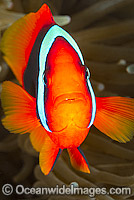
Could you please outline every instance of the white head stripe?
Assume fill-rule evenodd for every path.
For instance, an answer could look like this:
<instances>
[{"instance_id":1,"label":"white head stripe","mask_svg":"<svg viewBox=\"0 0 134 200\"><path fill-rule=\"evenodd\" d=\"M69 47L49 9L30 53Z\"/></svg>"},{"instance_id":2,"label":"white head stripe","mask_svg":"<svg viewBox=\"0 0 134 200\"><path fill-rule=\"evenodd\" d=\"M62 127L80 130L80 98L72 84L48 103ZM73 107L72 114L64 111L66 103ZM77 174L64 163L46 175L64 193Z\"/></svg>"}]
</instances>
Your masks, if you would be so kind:
<instances>
[{"instance_id":1,"label":"white head stripe","mask_svg":"<svg viewBox=\"0 0 134 200\"><path fill-rule=\"evenodd\" d=\"M65 38L78 54L79 57L81 61L82 65L84 65L84 60L80 50L76 42L75 41L67 32L57 25L55 25L51 27L46 34L41 44L39 56L39 68L38 85L37 103L37 105L38 113L42 124L47 131L51 132L47 124L47 122L44 105L44 94L45 96L44 85L43 76L45 69L46 64L47 56L54 42L57 37L61 37ZM88 83L88 84L90 91L92 90L92 92L94 95L93 90L91 84ZM91 121L95 121L93 120L95 119L91 120L89 125L92 126ZM92 116L93 114L93 109L92 111ZM92 94L91 95L92 98ZM94 106L93 104L92 106ZM93 100L92 101L93 103ZM95 108L96 110L96 107Z\"/></svg>"},{"instance_id":2,"label":"white head stripe","mask_svg":"<svg viewBox=\"0 0 134 200\"><path fill-rule=\"evenodd\" d=\"M89 79L88 77L87 82L91 96L92 102L92 113L90 122L88 126L88 129L93 123L95 118L96 110L96 101L94 92Z\"/></svg>"}]
</instances>

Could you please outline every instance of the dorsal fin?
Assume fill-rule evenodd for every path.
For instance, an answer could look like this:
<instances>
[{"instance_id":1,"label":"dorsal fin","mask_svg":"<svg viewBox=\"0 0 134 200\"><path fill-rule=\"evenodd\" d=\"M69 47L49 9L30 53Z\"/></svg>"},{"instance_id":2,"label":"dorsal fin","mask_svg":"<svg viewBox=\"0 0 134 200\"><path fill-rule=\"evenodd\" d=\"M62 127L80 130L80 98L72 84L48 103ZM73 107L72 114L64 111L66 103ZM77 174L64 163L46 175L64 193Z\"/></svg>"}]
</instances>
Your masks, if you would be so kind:
<instances>
[{"instance_id":1,"label":"dorsal fin","mask_svg":"<svg viewBox=\"0 0 134 200\"><path fill-rule=\"evenodd\" d=\"M18 20L6 30L1 41L1 50L4 54L4 58L12 70L16 77L20 83L21 84L23 84L23 74L28 62L29 56L37 36L39 32L43 26L50 26L50 25L55 23L53 17L49 8L45 3L36 13L31 13L26 15L22 18Z\"/></svg>"}]
</instances>

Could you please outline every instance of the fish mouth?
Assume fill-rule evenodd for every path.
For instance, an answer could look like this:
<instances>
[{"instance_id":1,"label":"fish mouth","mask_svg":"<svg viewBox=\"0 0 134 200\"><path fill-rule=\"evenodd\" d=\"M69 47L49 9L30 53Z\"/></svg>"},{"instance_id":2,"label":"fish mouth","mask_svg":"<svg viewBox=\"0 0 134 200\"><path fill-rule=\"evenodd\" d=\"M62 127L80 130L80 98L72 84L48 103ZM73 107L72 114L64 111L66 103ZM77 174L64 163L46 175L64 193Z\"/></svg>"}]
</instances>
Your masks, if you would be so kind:
<instances>
[{"instance_id":1,"label":"fish mouth","mask_svg":"<svg viewBox=\"0 0 134 200\"><path fill-rule=\"evenodd\" d=\"M78 125L76 123L73 125L79 129L83 130L87 129L87 127L83 127Z\"/></svg>"},{"instance_id":2,"label":"fish mouth","mask_svg":"<svg viewBox=\"0 0 134 200\"><path fill-rule=\"evenodd\" d=\"M88 104L88 100L86 96L82 93L74 92L70 93L68 93L59 95L54 99L53 103L53 107L51 111L52 112L54 117L53 116L52 121L49 121L49 125L53 132L62 132L66 129L70 127L84 128L86 127L81 127L81 124L84 122L81 122L81 117L83 118L86 108Z\"/></svg>"},{"instance_id":3,"label":"fish mouth","mask_svg":"<svg viewBox=\"0 0 134 200\"><path fill-rule=\"evenodd\" d=\"M76 124L76 123L71 122L71 123L67 125L63 128L59 130L55 131L52 132L55 133L60 133L66 130L70 127L75 127L80 130L86 130L88 128L86 127L81 127L77 125Z\"/></svg>"},{"instance_id":4,"label":"fish mouth","mask_svg":"<svg viewBox=\"0 0 134 200\"><path fill-rule=\"evenodd\" d=\"M68 125L65 126L65 127L59 130L55 131L52 132L59 133L57 132L62 132L68 128Z\"/></svg>"},{"instance_id":5,"label":"fish mouth","mask_svg":"<svg viewBox=\"0 0 134 200\"><path fill-rule=\"evenodd\" d=\"M55 108L57 108L59 104L69 103L69 104L80 101L85 101L85 104L87 100L84 94L76 92L74 92L72 93L63 94L55 98L54 103Z\"/></svg>"}]
</instances>

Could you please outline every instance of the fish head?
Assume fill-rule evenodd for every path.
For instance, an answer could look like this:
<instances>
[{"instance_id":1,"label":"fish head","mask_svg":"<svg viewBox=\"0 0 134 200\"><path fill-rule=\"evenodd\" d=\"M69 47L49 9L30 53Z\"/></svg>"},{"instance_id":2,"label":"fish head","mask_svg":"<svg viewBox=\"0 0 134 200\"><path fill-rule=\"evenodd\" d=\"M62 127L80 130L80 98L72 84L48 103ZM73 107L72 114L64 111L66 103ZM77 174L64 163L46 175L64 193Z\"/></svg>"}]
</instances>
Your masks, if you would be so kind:
<instances>
[{"instance_id":1,"label":"fish head","mask_svg":"<svg viewBox=\"0 0 134 200\"><path fill-rule=\"evenodd\" d=\"M89 76L89 73L87 69L81 62L79 57L77 53L69 43L63 38L59 37L54 43L48 55L47 59L47 63L46 70L44 75L44 79L46 82L46 88L45 107L47 122L49 127L52 132L60 132L67 129L69 127L75 128L76 127L80 129L87 128L91 119L92 104L90 92L87 86L87 76Z\"/></svg>"}]
</instances>

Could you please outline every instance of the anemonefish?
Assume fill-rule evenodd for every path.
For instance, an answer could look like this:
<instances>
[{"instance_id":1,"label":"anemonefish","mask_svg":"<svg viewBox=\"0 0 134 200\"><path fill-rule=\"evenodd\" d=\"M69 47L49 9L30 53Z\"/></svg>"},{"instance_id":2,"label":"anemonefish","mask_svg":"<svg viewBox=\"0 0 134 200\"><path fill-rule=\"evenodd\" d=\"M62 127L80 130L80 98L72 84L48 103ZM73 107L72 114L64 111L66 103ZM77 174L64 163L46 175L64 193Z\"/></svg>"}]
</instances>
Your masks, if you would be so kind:
<instances>
[{"instance_id":1,"label":"anemonefish","mask_svg":"<svg viewBox=\"0 0 134 200\"><path fill-rule=\"evenodd\" d=\"M84 62L82 54L77 44L70 34L56 24L48 6L45 4L35 13L31 13L18 20L5 31L1 43L1 51L3 52L5 61L7 62L19 82L19 85L9 81L5 81L2 85L1 103L6 117L2 119L3 126L13 133L30 133L30 140L35 150L39 152L39 163L42 171L46 176L52 170L56 161L63 149L67 149L72 166L78 170L88 173L90 172L88 163L80 147L81 143L85 140L91 126L93 125L102 132L113 139L120 142L127 142L134 136L134 99L122 97L108 97L100 98L95 96L90 80L90 73Z\"/></svg>"}]
</instances>

